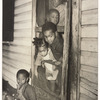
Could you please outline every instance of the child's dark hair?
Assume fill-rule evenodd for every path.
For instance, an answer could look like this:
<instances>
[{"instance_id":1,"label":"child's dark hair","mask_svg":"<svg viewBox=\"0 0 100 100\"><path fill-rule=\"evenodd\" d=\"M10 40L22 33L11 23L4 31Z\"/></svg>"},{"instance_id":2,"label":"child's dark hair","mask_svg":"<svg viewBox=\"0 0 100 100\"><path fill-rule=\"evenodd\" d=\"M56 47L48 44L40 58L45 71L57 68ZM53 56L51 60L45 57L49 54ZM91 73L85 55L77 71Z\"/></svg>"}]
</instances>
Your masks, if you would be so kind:
<instances>
[{"instance_id":1,"label":"child's dark hair","mask_svg":"<svg viewBox=\"0 0 100 100\"><path fill-rule=\"evenodd\" d=\"M17 79L18 77L19 74L23 74L26 78L29 78L29 72L24 69L22 69L18 71L16 75Z\"/></svg>"},{"instance_id":2,"label":"child's dark hair","mask_svg":"<svg viewBox=\"0 0 100 100\"><path fill-rule=\"evenodd\" d=\"M58 14L59 15L60 15L59 11L55 9L50 9L48 13L49 14L51 14L53 12L57 12Z\"/></svg>"},{"instance_id":3,"label":"child's dark hair","mask_svg":"<svg viewBox=\"0 0 100 100\"><path fill-rule=\"evenodd\" d=\"M36 38L38 37L34 38L33 44L35 45L37 50L38 50L39 47L43 47L44 46L48 48L48 44L44 39L40 38Z\"/></svg>"},{"instance_id":4,"label":"child's dark hair","mask_svg":"<svg viewBox=\"0 0 100 100\"><path fill-rule=\"evenodd\" d=\"M52 32L56 32L57 31L57 27L54 23L50 22L46 22L42 27L42 32L44 35L44 32L48 30L52 30Z\"/></svg>"}]
</instances>

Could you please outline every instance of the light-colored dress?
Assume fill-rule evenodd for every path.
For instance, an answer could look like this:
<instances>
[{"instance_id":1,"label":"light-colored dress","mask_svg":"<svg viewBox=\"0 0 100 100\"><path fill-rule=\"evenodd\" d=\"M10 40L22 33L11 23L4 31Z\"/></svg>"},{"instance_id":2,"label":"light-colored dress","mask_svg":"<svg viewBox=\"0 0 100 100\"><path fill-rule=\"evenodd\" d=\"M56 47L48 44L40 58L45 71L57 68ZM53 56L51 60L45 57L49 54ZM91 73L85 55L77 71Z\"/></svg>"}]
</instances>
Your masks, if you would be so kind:
<instances>
[{"instance_id":1,"label":"light-colored dress","mask_svg":"<svg viewBox=\"0 0 100 100\"><path fill-rule=\"evenodd\" d=\"M45 70L46 74L45 72L46 76L46 79L49 80L56 80L57 78L58 72L59 72L57 68L56 70L56 66L52 63L56 61L55 58L54 58L50 48L48 48L48 52L46 56L44 57L43 57L39 54L38 54L35 64L37 66L41 66L43 62L44 64Z\"/></svg>"}]
</instances>

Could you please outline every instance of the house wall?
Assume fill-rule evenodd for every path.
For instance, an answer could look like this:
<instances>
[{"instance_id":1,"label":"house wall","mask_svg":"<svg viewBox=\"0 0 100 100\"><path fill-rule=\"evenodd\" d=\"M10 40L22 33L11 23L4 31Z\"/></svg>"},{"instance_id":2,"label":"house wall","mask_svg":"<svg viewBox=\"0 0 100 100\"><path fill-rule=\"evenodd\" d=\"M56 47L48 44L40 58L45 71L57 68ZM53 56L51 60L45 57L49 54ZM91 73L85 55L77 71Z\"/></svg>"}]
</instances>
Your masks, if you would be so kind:
<instances>
[{"instance_id":1,"label":"house wall","mask_svg":"<svg viewBox=\"0 0 100 100\"><path fill-rule=\"evenodd\" d=\"M8 81L9 81L10 84L14 87L16 87L16 72L20 69L25 69L29 71L31 67L31 27L32 23L31 25L32 15L32 0L15 0L15 4L14 17L14 41L9 43L10 44L3 44L3 78Z\"/></svg>"},{"instance_id":2,"label":"house wall","mask_svg":"<svg viewBox=\"0 0 100 100\"><path fill-rule=\"evenodd\" d=\"M82 4L81 11L81 40L80 38L81 42L81 60L80 77L80 100L97 100L98 94L97 95L98 91L98 0L81 0L81 6Z\"/></svg>"}]
</instances>

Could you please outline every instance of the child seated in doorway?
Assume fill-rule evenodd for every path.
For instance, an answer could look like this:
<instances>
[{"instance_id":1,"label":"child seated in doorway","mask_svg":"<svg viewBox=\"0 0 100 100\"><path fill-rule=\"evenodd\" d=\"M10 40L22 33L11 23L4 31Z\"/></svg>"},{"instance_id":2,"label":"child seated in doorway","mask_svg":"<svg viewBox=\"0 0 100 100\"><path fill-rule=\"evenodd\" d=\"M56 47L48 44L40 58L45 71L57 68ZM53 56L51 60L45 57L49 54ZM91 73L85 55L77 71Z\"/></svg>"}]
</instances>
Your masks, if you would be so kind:
<instances>
[{"instance_id":1,"label":"child seated in doorway","mask_svg":"<svg viewBox=\"0 0 100 100\"><path fill-rule=\"evenodd\" d=\"M48 47L48 43L45 42L44 39L40 38L34 38L35 41L33 42L36 47L37 51L38 49L38 54L36 58L35 65L35 74L38 78L38 71L37 73L38 66L41 66L45 68L45 74L46 78L49 82L51 86L50 87L51 91L54 92L55 92L56 80L57 80L58 72L59 72L57 68L57 65L60 65L60 62L57 62L52 53L50 48Z\"/></svg>"},{"instance_id":2,"label":"child seated in doorway","mask_svg":"<svg viewBox=\"0 0 100 100\"><path fill-rule=\"evenodd\" d=\"M32 86L28 84L29 79L29 75L28 71L27 71L23 69L22 69L18 71L16 75L18 85L17 88L17 94L15 95L15 99L18 100L36 100L36 96L34 87L32 87Z\"/></svg>"}]
</instances>

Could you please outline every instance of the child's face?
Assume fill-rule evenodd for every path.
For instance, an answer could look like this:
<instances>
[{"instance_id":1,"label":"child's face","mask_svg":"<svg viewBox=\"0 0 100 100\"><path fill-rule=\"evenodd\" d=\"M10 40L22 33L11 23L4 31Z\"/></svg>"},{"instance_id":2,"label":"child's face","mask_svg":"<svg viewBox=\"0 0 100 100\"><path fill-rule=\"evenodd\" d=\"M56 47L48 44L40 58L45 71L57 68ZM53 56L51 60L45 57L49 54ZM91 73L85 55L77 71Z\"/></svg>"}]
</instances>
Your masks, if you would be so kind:
<instances>
[{"instance_id":1,"label":"child's face","mask_svg":"<svg viewBox=\"0 0 100 100\"><path fill-rule=\"evenodd\" d=\"M44 45L43 47L39 47L38 49L41 56L44 57L47 55L48 50Z\"/></svg>"},{"instance_id":2,"label":"child's face","mask_svg":"<svg viewBox=\"0 0 100 100\"><path fill-rule=\"evenodd\" d=\"M59 16L57 12L52 12L49 17L49 21L55 24L56 26L58 24L59 20Z\"/></svg>"},{"instance_id":3,"label":"child's face","mask_svg":"<svg viewBox=\"0 0 100 100\"><path fill-rule=\"evenodd\" d=\"M44 36L45 40L48 44L52 44L55 38L55 34L52 30L48 30L44 32Z\"/></svg>"},{"instance_id":4,"label":"child's face","mask_svg":"<svg viewBox=\"0 0 100 100\"><path fill-rule=\"evenodd\" d=\"M21 86L25 84L26 82L27 84L28 78L26 78L23 74L19 74L17 78L17 83Z\"/></svg>"}]
</instances>

